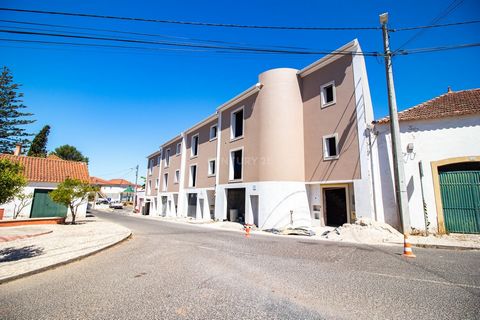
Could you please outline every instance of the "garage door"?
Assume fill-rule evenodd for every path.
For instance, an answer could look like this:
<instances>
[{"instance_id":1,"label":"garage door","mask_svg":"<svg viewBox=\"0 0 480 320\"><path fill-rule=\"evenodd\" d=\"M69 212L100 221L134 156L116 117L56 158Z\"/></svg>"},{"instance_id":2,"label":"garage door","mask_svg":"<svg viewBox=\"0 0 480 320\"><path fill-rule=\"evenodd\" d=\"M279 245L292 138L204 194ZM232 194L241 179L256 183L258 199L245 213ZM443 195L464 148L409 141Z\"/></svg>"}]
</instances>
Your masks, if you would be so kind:
<instances>
[{"instance_id":1,"label":"garage door","mask_svg":"<svg viewBox=\"0 0 480 320\"><path fill-rule=\"evenodd\" d=\"M441 193L445 225L448 232L463 233L480 233L480 171L456 171L452 172L439 172Z\"/></svg>"},{"instance_id":2,"label":"garage door","mask_svg":"<svg viewBox=\"0 0 480 320\"><path fill-rule=\"evenodd\" d=\"M67 207L63 205L58 204L52 201L48 193L53 190L37 189L34 191L34 195L31 213L31 218L52 217L66 217L67 211Z\"/></svg>"}]
</instances>

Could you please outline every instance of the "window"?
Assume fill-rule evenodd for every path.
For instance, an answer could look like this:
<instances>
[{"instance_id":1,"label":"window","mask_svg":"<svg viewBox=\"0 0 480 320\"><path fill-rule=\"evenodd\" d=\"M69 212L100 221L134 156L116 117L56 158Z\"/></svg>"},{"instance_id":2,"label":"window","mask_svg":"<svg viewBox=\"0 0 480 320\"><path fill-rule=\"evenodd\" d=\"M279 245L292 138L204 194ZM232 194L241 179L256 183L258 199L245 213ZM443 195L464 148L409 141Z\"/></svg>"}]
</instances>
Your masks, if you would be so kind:
<instances>
[{"instance_id":1,"label":"window","mask_svg":"<svg viewBox=\"0 0 480 320\"><path fill-rule=\"evenodd\" d=\"M151 189L151 180L148 181L148 186L147 193L150 193Z\"/></svg>"},{"instance_id":2,"label":"window","mask_svg":"<svg viewBox=\"0 0 480 320\"><path fill-rule=\"evenodd\" d=\"M165 161L165 167L168 167L170 162L170 149L168 149L166 150Z\"/></svg>"},{"instance_id":3,"label":"window","mask_svg":"<svg viewBox=\"0 0 480 320\"><path fill-rule=\"evenodd\" d=\"M242 178L242 171L243 155L243 151L244 150L241 149L237 150L231 151L230 156L230 180L241 180Z\"/></svg>"},{"instance_id":4,"label":"window","mask_svg":"<svg viewBox=\"0 0 480 320\"><path fill-rule=\"evenodd\" d=\"M333 81L321 86L321 108L326 107L335 104L336 102L335 84L334 81Z\"/></svg>"},{"instance_id":5,"label":"window","mask_svg":"<svg viewBox=\"0 0 480 320\"><path fill-rule=\"evenodd\" d=\"M212 126L211 125L210 130L209 139L211 140L215 140L213 139L217 138L217 126L216 124Z\"/></svg>"},{"instance_id":6,"label":"window","mask_svg":"<svg viewBox=\"0 0 480 320\"><path fill-rule=\"evenodd\" d=\"M174 179L174 183L178 184L180 179L180 170L176 170L175 173Z\"/></svg>"},{"instance_id":7,"label":"window","mask_svg":"<svg viewBox=\"0 0 480 320\"><path fill-rule=\"evenodd\" d=\"M149 175L153 174L152 173L152 171L154 164L154 159L152 158L151 160L150 158L148 170Z\"/></svg>"},{"instance_id":8,"label":"window","mask_svg":"<svg viewBox=\"0 0 480 320\"><path fill-rule=\"evenodd\" d=\"M181 143L177 143L176 148L176 155L182 154L181 153Z\"/></svg>"},{"instance_id":9,"label":"window","mask_svg":"<svg viewBox=\"0 0 480 320\"><path fill-rule=\"evenodd\" d=\"M164 176L163 187L163 191L167 191L168 185L168 173L165 173Z\"/></svg>"},{"instance_id":10,"label":"window","mask_svg":"<svg viewBox=\"0 0 480 320\"><path fill-rule=\"evenodd\" d=\"M157 165L160 166L161 162L161 156L158 156L157 159Z\"/></svg>"},{"instance_id":11,"label":"window","mask_svg":"<svg viewBox=\"0 0 480 320\"><path fill-rule=\"evenodd\" d=\"M192 136L191 141L191 157L194 157L198 155L198 147L199 137L197 133L196 135Z\"/></svg>"},{"instance_id":12,"label":"window","mask_svg":"<svg viewBox=\"0 0 480 320\"><path fill-rule=\"evenodd\" d=\"M157 178L155 182L155 188L158 189L159 187L159 179Z\"/></svg>"},{"instance_id":13,"label":"window","mask_svg":"<svg viewBox=\"0 0 480 320\"><path fill-rule=\"evenodd\" d=\"M338 141L338 134L334 134L332 135L324 136L323 138L324 154L324 159L327 160L333 159L337 159L339 155L338 144L337 139Z\"/></svg>"},{"instance_id":14,"label":"window","mask_svg":"<svg viewBox=\"0 0 480 320\"><path fill-rule=\"evenodd\" d=\"M191 187L195 187L196 185L197 165L193 165L191 166L190 167L190 173L189 186Z\"/></svg>"},{"instance_id":15,"label":"window","mask_svg":"<svg viewBox=\"0 0 480 320\"><path fill-rule=\"evenodd\" d=\"M216 160L212 159L214 160L209 160L208 165L208 175L210 176L214 176L216 173Z\"/></svg>"},{"instance_id":16,"label":"window","mask_svg":"<svg viewBox=\"0 0 480 320\"><path fill-rule=\"evenodd\" d=\"M244 111L242 106L240 109L233 112L232 111L231 118L231 139L234 139L239 138L243 136L244 115Z\"/></svg>"}]
</instances>

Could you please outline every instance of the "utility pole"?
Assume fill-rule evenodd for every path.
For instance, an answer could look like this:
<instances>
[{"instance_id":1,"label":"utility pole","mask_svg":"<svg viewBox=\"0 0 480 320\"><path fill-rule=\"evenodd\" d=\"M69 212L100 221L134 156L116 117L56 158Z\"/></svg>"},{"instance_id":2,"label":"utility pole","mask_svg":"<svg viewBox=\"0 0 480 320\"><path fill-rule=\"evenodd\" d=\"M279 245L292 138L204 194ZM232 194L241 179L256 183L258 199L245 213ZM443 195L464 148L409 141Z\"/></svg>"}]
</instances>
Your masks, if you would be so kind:
<instances>
[{"instance_id":1,"label":"utility pole","mask_svg":"<svg viewBox=\"0 0 480 320\"><path fill-rule=\"evenodd\" d=\"M136 168L135 184L134 193L134 207L133 205L134 211L135 211L137 203L137 194L138 178L138 172L139 166L137 163Z\"/></svg>"},{"instance_id":2,"label":"utility pole","mask_svg":"<svg viewBox=\"0 0 480 320\"><path fill-rule=\"evenodd\" d=\"M389 44L389 37L387 25L388 19L388 13L384 13L380 15L380 22L382 25L384 48L384 55L386 72L389 108L390 120L390 127L392 147L394 174L396 199L402 232L407 234L410 230L410 220L408 204L408 196L405 182L405 178L403 158L403 153L401 147L400 133L398 117L396 100L393 76L392 59L392 55Z\"/></svg>"}]
</instances>

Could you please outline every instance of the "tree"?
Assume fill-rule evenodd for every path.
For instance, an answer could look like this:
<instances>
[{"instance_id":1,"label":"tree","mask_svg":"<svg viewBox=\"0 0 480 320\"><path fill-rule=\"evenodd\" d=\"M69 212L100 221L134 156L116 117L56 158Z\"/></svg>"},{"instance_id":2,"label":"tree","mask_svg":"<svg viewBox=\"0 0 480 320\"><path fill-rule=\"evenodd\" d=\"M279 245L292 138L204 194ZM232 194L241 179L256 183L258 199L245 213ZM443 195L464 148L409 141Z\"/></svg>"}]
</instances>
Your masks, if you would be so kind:
<instances>
[{"instance_id":1,"label":"tree","mask_svg":"<svg viewBox=\"0 0 480 320\"><path fill-rule=\"evenodd\" d=\"M17 143L21 143L25 146L29 145L29 140L25 138L32 135L26 132L22 126L35 122L34 120L24 119L34 114L22 112L21 110L27 108L22 102L23 93L18 92L20 85L13 82L13 77L10 71L7 67L4 67L0 75L0 153L11 153Z\"/></svg>"},{"instance_id":2,"label":"tree","mask_svg":"<svg viewBox=\"0 0 480 320\"><path fill-rule=\"evenodd\" d=\"M83 156L83 154L73 146L67 144L56 148L53 152L49 153L56 155L62 159L65 160L78 161L82 161L87 163L87 165L89 161L88 157Z\"/></svg>"},{"instance_id":3,"label":"tree","mask_svg":"<svg viewBox=\"0 0 480 320\"><path fill-rule=\"evenodd\" d=\"M16 197L14 208L13 218L16 219L23 209L29 205L32 201L33 197L33 194L27 194L23 192L23 189Z\"/></svg>"},{"instance_id":4,"label":"tree","mask_svg":"<svg viewBox=\"0 0 480 320\"><path fill-rule=\"evenodd\" d=\"M23 174L23 167L21 164L4 159L0 159L0 205L11 201L18 195L22 193L23 189L27 183L26 179Z\"/></svg>"},{"instance_id":5,"label":"tree","mask_svg":"<svg viewBox=\"0 0 480 320\"><path fill-rule=\"evenodd\" d=\"M83 181L76 179L67 178L64 182L60 183L55 190L51 191L49 194L52 200L57 203L62 204L66 206L70 209L72 216L72 224L76 224L76 217L77 211L79 206L87 202L88 197L91 192L95 192L96 188Z\"/></svg>"},{"instance_id":6,"label":"tree","mask_svg":"<svg viewBox=\"0 0 480 320\"><path fill-rule=\"evenodd\" d=\"M46 124L41 130L34 138L31 145L27 155L29 156L40 157L46 157L47 155L47 150L46 148L48 140L48 136L50 132L50 126Z\"/></svg>"}]
</instances>

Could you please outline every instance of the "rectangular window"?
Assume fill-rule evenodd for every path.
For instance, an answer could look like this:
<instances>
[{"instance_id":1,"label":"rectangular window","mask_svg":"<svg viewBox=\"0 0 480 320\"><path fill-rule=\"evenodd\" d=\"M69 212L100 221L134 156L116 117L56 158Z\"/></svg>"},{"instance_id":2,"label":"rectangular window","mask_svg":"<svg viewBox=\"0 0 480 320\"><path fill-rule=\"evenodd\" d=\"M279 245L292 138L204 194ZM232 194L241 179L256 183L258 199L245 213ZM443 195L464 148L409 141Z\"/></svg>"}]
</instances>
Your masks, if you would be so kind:
<instances>
[{"instance_id":1,"label":"rectangular window","mask_svg":"<svg viewBox=\"0 0 480 320\"><path fill-rule=\"evenodd\" d=\"M336 103L336 98L335 85L334 81L332 81L322 86L321 87L321 108L326 107L332 105Z\"/></svg>"},{"instance_id":2,"label":"rectangular window","mask_svg":"<svg viewBox=\"0 0 480 320\"><path fill-rule=\"evenodd\" d=\"M165 167L168 167L170 163L170 149L168 149L166 150L165 161Z\"/></svg>"},{"instance_id":3,"label":"rectangular window","mask_svg":"<svg viewBox=\"0 0 480 320\"><path fill-rule=\"evenodd\" d=\"M152 173L153 168L154 164L154 159L152 158L151 160L150 158L148 170L149 175L153 174Z\"/></svg>"},{"instance_id":4,"label":"rectangular window","mask_svg":"<svg viewBox=\"0 0 480 320\"><path fill-rule=\"evenodd\" d=\"M176 148L176 155L179 155L181 152L181 143L177 143Z\"/></svg>"},{"instance_id":5,"label":"rectangular window","mask_svg":"<svg viewBox=\"0 0 480 320\"><path fill-rule=\"evenodd\" d=\"M152 186L151 185L151 180L148 181L147 193L150 193L151 191Z\"/></svg>"},{"instance_id":6,"label":"rectangular window","mask_svg":"<svg viewBox=\"0 0 480 320\"><path fill-rule=\"evenodd\" d=\"M180 170L176 170L175 173L174 179L174 183L178 184L180 179Z\"/></svg>"},{"instance_id":7,"label":"rectangular window","mask_svg":"<svg viewBox=\"0 0 480 320\"><path fill-rule=\"evenodd\" d=\"M161 156L158 156L157 159L157 165L160 166L161 162Z\"/></svg>"},{"instance_id":8,"label":"rectangular window","mask_svg":"<svg viewBox=\"0 0 480 320\"><path fill-rule=\"evenodd\" d=\"M159 179L157 178L155 182L155 188L158 189L159 187Z\"/></svg>"},{"instance_id":9,"label":"rectangular window","mask_svg":"<svg viewBox=\"0 0 480 320\"><path fill-rule=\"evenodd\" d=\"M241 180L242 178L242 173L243 155L243 151L244 150L240 149L239 150L231 151L230 156L230 180Z\"/></svg>"},{"instance_id":10,"label":"rectangular window","mask_svg":"<svg viewBox=\"0 0 480 320\"><path fill-rule=\"evenodd\" d=\"M165 173L164 176L163 187L163 191L167 191L168 185L168 173Z\"/></svg>"},{"instance_id":11,"label":"rectangular window","mask_svg":"<svg viewBox=\"0 0 480 320\"><path fill-rule=\"evenodd\" d=\"M209 138L211 140L215 140L213 139L217 138L217 125L214 125L210 127L210 131Z\"/></svg>"},{"instance_id":12,"label":"rectangular window","mask_svg":"<svg viewBox=\"0 0 480 320\"><path fill-rule=\"evenodd\" d=\"M208 175L210 176L214 176L216 173L216 160L209 160L208 165Z\"/></svg>"},{"instance_id":13,"label":"rectangular window","mask_svg":"<svg viewBox=\"0 0 480 320\"><path fill-rule=\"evenodd\" d=\"M231 117L231 139L235 139L243 136L243 129L244 113L243 106L242 108L236 111L232 112Z\"/></svg>"},{"instance_id":14,"label":"rectangular window","mask_svg":"<svg viewBox=\"0 0 480 320\"><path fill-rule=\"evenodd\" d=\"M190 172L189 187L196 187L197 168L197 166L196 165L192 165L191 167L190 165Z\"/></svg>"},{"instance_id":15,"label":"rectangular window","mask_svg":"<svg viewBox=\"0 0 480 320\"><path fill-rule=\"evenodd\" d=\"M338 134L334 134L332 135L324 136L323 138L324 154L324 159L327 160L333 159L337 159L339 155L338 144Z\"/></svg>"},{"instance_id":16,"label":"rectangular window","mask_svg":"<svg viewBox=\"0 0 480 320\"><path fill-rule=\"evenodd\" d=\"M191 142L191 157L194 157L198 155L198 146L199 138L198 134L193 136L192 135Z\"/></svg>"}]
</instances>

